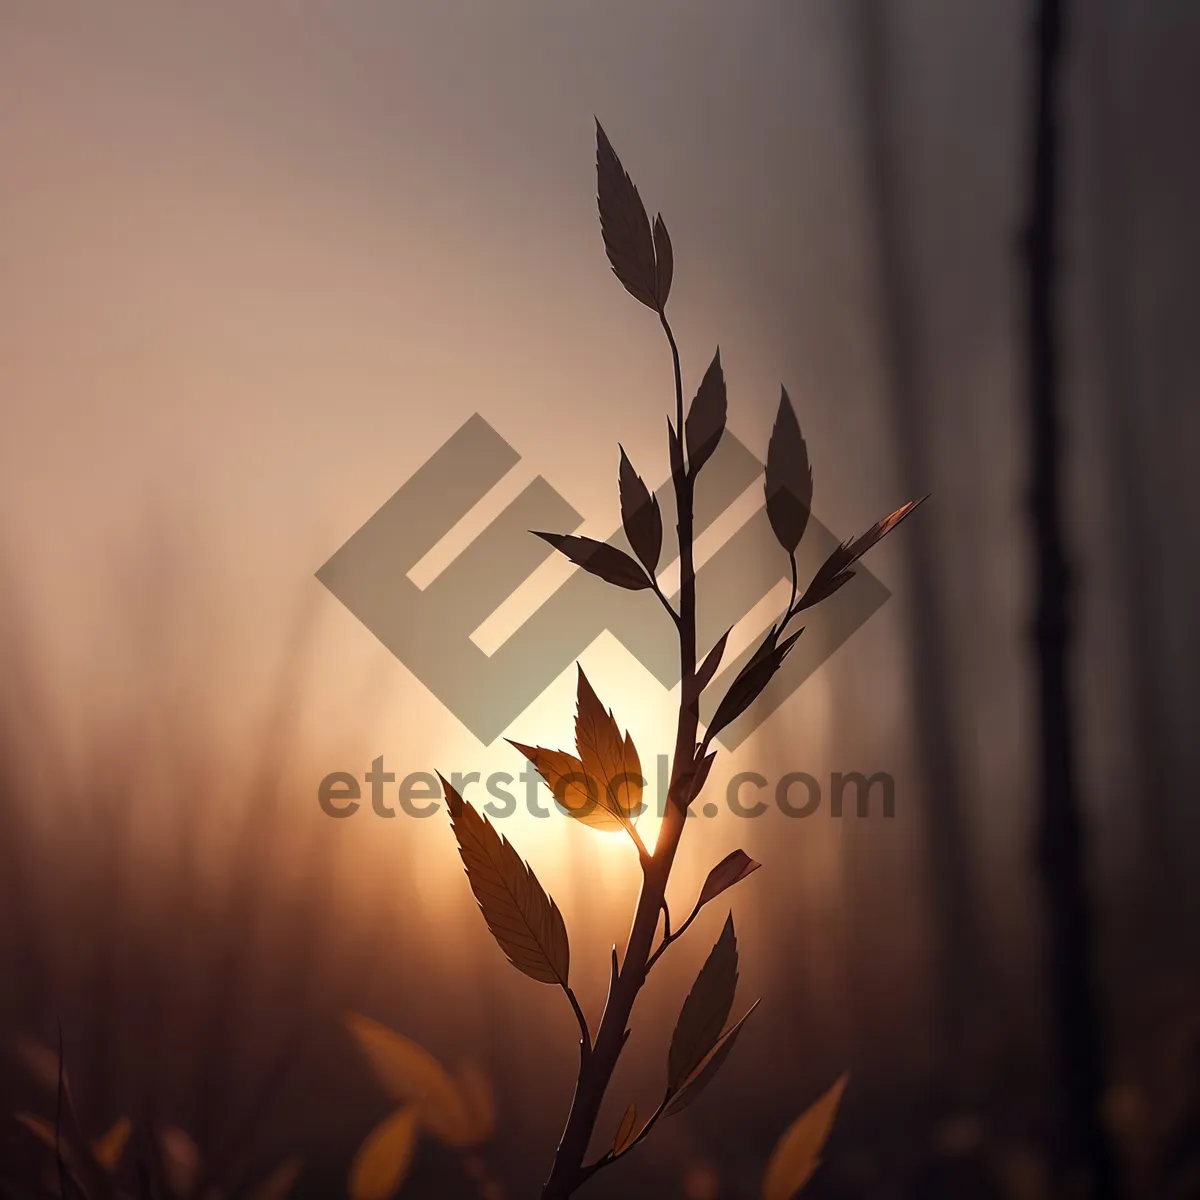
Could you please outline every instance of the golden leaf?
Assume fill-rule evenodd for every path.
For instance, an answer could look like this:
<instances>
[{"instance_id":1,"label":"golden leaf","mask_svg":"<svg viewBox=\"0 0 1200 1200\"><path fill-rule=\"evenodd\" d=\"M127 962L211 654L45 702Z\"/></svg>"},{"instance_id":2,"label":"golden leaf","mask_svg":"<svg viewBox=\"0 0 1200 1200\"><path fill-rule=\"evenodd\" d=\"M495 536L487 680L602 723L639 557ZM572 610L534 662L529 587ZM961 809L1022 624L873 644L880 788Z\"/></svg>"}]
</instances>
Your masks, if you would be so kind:
<instances>
[{"instance_id":1,"label":"golden leaf","mask_svg":"<svg viewBox=\"0 0 1200 1200\"><path fill-rule=\"evenodd\" d=\"M641 812L642 792L642 774L639 756L628 732L622 737L612 712L604 709L581 667L577 667L578 675L577 692L576 741L578 753L586 774L597 781L601 805L614 814L621 825L629 824Z\"/></svg>"},{"instance_id":2,"label":"golden leaf","mask_svg":"<svg viewBox=\"0 0 1200 1200\"><path fill-rule=\"evenodd\" d=\"M478 1122L463 1092L437 1059L415 1042L388 1028L361 1015L351 1014L346 1019L347 1026L367 1058L382 1086L391 1099L415 1107L419 1112L422 1124L439 1139L451 1146L465 1146L475 1143Z\"/></svg>"},{"instance_id":3,"label":"golden leaf","mask_svg":"<svg viewBox=\"0 0 1200 1200\"><path fill-rule=\"evenodd\" d=\"M351 1200L387 1200L398 1191L409 1171L416 1143L419 1120L418 1110L414 1107L406 1107L398 1110L379 1123L360 1147L351 1166L348 1186Z\"/></svg>"},{"instance_id":4,"label":"golden leaf","mask_svg":"<svg viewBox=\"0 0 1200 1200\"><path fill-rule=\"evenodd\" d=\"M492 934L512 964L528 976L540 982L567 987L569 971L569 941L562 915L516 850L443 778L442 782L455 833L470 885Z\"/></svg>"},{"instance_id":5,"label":"golden leaf","mask_svg":"<svg viewBox=\"0 0 1200 1200\"><path fill-rule=\"evenodd\" d=\"M107 1132L92 1142L92 1153L96 1161L105 1171L112 1172L116 1168L122 1157L132 1130L132 1125L129 1117L120 1117Z\"/></svg>"},{"instance_id":6,"label":"golden leaf","mask_svg":"<svg viewBox=\"0 0 1200 1200\"><path fill-rule=\"evenodd\" d=\"M637 1117L636 1103L631 1102L625 1112L619 1125L614 1139L613 1150L614 1156L619 1156L625 1151L633 1140Z\"/></svg>"},{"instance_id":7,"label":"golden leaf","mask_svg":"<svg viewBox=\"0 0 1200 1200\"><path fill-rule=\"evenodd\" d=\"M763 1200L790 1200L810 1179L821 1161L821 1153L831 1132L839 1105L848 1080L848 1075L844 1075L794 1122L779 1140L768 1163L763 1182Z\"/></svg>"},{"instance_id":8,"label":"golden leaf","mask_svg":"<svg viewBox=\"0 0 1200 1200\"><path fill-rule=\"evenodd\" d=\"M568 815L594 828L609 831L632 827L642 808L643 778L639 756L629 733L622 737L612 712L604 709L582 670L578 667L576 742L578 757L567 752L511 742L534 766Z\"/></svg>"},{"instance_id":9,"label":"golden leaf","mask_svg":"<svg viewBox=\"0 0 1200 1200\"><path fill-rule=\"evenodd\" d=\"M469 1138L463 1145L474 1145L486 1141L494 1129L495 1117L495 1102L491 1084L487 1075L476 1062L468 1060L460 1064L456 1072L456 1081L470 1121Z\"/></svg>"},{"instance_id":10,"label":"golden leaf","mask_svg":"<svg viewBox=\"0 0 1200 1200\"><path fill-rule=\"evenodd\" d=\"M569 816L596 829L611 831L622 829L624 822L602 803L603 791L578 758L568 752L530 746L514 741L510 741L532 764L545 781L556 801Z\"/></svg>"}]
</instances>

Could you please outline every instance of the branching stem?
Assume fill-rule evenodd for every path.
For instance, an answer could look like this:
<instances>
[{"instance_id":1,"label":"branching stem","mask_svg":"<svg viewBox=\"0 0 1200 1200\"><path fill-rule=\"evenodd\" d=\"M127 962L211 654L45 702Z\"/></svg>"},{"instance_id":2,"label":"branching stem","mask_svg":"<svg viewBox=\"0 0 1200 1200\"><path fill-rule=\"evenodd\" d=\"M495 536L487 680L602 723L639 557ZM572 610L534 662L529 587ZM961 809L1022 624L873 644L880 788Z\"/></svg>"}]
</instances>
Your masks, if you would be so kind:
<instances>
[{"instance_id":1,"label":"branching stem","mask_svg":"<svg viewBox=\"0 0 1200 1200\"><path fill-rule=\"evenodd\" d=\"M589 1054L581 1056L579 1075L568 1118L548 1179L542 1190L542 1200L566 1200L595 1172L614 1160L611 1153L587 1166L583 1165L603 1098L628 1035L628 1020L649 968L660 911L664 909L666 888L685 822L687 803L669 802L653 853L643 859L643 881L623 961L614 968L602 1018ZM676 499L678 544L680 565L679 608L675 622L678 633L682 695L691 694L696 672L696 609L693 528L694 479L681 462L682 470L673 465L672 474ZM680 703L669 795L677 798L683 777L695 764L698 727L698 705ZM664 311L658 311L671 351L675 387L676 431L683 459L684 421L682 378L678 346Z\"/></svg>"}]
</instances>

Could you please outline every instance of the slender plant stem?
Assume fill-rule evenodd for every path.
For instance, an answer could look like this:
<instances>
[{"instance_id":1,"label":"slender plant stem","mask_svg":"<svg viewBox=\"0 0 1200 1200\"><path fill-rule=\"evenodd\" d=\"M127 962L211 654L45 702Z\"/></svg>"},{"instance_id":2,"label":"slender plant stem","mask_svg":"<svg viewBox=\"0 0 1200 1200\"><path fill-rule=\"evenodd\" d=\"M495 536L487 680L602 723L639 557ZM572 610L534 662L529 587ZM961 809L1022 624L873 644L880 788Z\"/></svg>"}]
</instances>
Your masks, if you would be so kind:
<instances>
[{"instance_id":1,"label":"slender plant stem","mask_svg":"<svg viewBox=\"0 0 1200 1200\"><path fill-rule=\"evenodd\" d=\"M642 861L643 880L624 958L614 970L604 1011L590 1055L581 1064L571 1107L549 1176L542 1190L542 1200L566 1200L596 1171L614 1160L610 1154L583 1166L603 1098L628 1035L628 1021L649 968L653 944L672 866L686 819L686 798L680 796L681 783L695 762L699 706L680 702L667 807L654 852ZM678 632L683 696L689 694L696 672L695 574L693 548L693 479L686 469L672 471L676 497L680 577ZM676 435L683 444L683 400L681 366L677 344L664 312L659 315L672 353L676 406Z\"/></svg>"}]
</instances>

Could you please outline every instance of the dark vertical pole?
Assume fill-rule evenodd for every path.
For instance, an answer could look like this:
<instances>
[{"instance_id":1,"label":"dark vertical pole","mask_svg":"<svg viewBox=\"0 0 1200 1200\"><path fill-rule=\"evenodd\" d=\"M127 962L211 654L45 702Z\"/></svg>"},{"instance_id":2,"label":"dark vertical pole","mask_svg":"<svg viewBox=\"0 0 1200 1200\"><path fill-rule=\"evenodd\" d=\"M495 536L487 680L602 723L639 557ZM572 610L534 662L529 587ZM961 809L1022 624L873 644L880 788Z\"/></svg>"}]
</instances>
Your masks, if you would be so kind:
<instances>
[{"instance_id":1,"label":"dark vertical pole","mask_svg":"<svg viewBox=\"0 0 1200 1200\"><path fill-rule=\"evenodd\" d=\"M1129 724L1134 753L1133 785L1122 798L1138 813L1137 869L1138 911L1133 933L1147 959L1155 952L1155 932L1168 927L1182 897L1179 848L1172 839L1171 745L1158 613L1162 612L1153 507L1147 487L1145 417L1138 400L1133 325L1133 253L1134 181L1130 176L1129 145L1114 78L1112 25L1121 15L1113 0L1089 6L1090 53L1086 55L1093 181L1088 190L1093 210L1096 321L1101 375L1098 389L1104 412L1110 506L1104 522L1111 532L1124 630L1128 699L1123 714Z\"/></svg>"},{"instance_id":2,"label":"dark vertical pole","mask_svg":"<svg viewBox=\"0 0 1200 1200\"><path fill-rule=\"evenodd\" d=\"M1114 1155L1104 1127L1100 1108L1104 1082L1100 1028L1092 980L1092 927L1084 875L1083 828L1077 799L1067 665L1070 632L1069 577L1061 519L1059 372L1055 323L1057 292L1056 264L1059 145L1057 121L1063 49L1065 0L1039 0L1035 30L1029 209L1025 243L1028 394L1032 461L1031 512L1037 596L1034 632L1037 660L1041 802L1037 855L1045 897L1051 1001L1072 1153L1097 1200L1116 1200L1120 1192Z\"/></svg>"}]
</instances>

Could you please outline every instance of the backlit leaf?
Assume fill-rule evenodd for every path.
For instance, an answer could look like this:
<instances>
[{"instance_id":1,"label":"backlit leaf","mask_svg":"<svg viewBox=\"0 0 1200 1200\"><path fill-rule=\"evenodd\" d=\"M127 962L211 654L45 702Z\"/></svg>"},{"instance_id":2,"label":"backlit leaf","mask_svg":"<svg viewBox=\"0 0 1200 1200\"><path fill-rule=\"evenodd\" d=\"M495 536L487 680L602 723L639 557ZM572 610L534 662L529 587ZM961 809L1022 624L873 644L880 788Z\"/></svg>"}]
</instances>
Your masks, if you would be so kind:
<instances>
[{"instance_id":1,"label":"backlit leaf","mask_svg":"<svg viewBox=\"0 0 1200 1200\"><path fill-rule=\"evenodd\" d=\"M665 308L672 284L674 264L672 243L661 214L657 214L653 228L653 241L656 259L656 293L657 305L660 311Z\"/></svg>"},{"instance_id":2,"label":"backlit leaf","mask_svg":"<svg viewBox=\"0 0 1200 1200\"><path fill-rule=\"evenodd\" d=\"M853 572L849 568L870 549L880 541L929 496L906 504L879 521L859 537L845 541L834 549L819 569L797 605L797 611L807 608L830 596L853 577Z\"/></svg>"},{"instance_id":3,"label":"backlit leaf","mask_svg":"<svg viewBox=\"0 0 1200 1200\"><path fill-rule=\"evenodd\" d=\"M381 1086L392 1100L417 1108L424 1126L447 1144L454 1146L471 1144L474 1139L475 1123L466 1098L458 1085L436 1058L414 1041L362 1015L350 1014L346 1019L346 1024L372 1068Z\"/></svg>"},{"instance_id":4,"label":"backlit leaf","mask_svg":"<svg viewBox=\"0 0 1200 1200\"><path fill-rule=\"evenodd\" d=\"M624 824L630 823L641 811L643 780L639 756L628 732L622 737L613 713L602 705L581 667L577 667L576 748L587 776L596 781L600 804Z\"/></svg>"},{"instance_id":5,"label":"backlit leaf","mask_svg":"<svg viewBox=\"0 0 1200 1200\"><path fill-rule=\"evenodd\" d=\"M128 1117L122 1117L116 1121L110 1129L92 1142L92 1153L97 1163L105 1170L111 1172L116 1168L123 1155L132 1130L132 1123Z\"/></svg>"},{"instance_id":6,"label":"backlit leaf","mask_svg":"<svg viewBox=\"0 0 1200 1200\"><path fill-rule=\"evenodd\" d=\"M528 976L542 983L567 985L569 968L569 942L563 917L529 868L506 839L442 778L443 787L468 880L489 928L510 962Z\"/></svg>"},{"instance_id":7,"label":"backlit leaf","mask_svg":"<svg viewBox=\"0 0 1200 1200\"><path fill-rule=\"evenodd\" d=\"M768 1163L763 1182L763 1200L789 1200L806 1185L821 1162L821 1154L828 1139L849 1077L844 1074L835 1084L792 1124L779 1140Z\"/></svg>"},{"instance_id":8,"label":"backlit leaf","mask_svg":"<svg viewBox=\"0 0 1200 1200\"><path fill-rule=\"evenodd\" d=\"M694 1101L710 1083L727 1059L739 1034L747 1019L757 1006L758 1000L740 1020L723 1035L705 1060L689 1078L662 1112L664 1117L680 1112Z\"/></svg>"},{"instance_id":9,"label":"backlit leaf","mask_svg":"<svg viewBox=\"0 0 1200 1200\"><path fill-rule=\"evenodd\" d=\"M715 451L726 426L727 410L726 387L718 348L705 374L687 415L685 426L685 436L688 468L694 476Z\"/></svg>"},{"instance_id":10,"label":"backlit leaf","mask_svg":"<svg viewBox=\"0 0 1200 1200\"><path fill-rule=\"evenodd\" d=\"M557 802L567 815L597 829L612 831L622 828L623 820L600 802L605 793L599 782L588 773L580 759L569 752L531 746L511 740L510 744L520 751L534 766L549 787Z\"/></svg>"},{"instance_id":11,"label":"backlit leaf","mask_svg":"<svg viewBox=\"0 0 1200 1200\"><path fill-rule=\"evenodd\" d=\"M634 470L622 446L619 473L619 489L622 524L631 547L648 572L653 575L657 568L661 552L663 529L661 514L657 499Z\"/></svg>"},{"instance_id":12,"label":"backlit leaf","mask_svg":"<svg viewBox=\"0 0 1200 1200\"><path fill-rule=\"evenodd\" d=\"M675 1092L687 1081L717 1044L732 1006L738 977L737 968L738 956L733 923L731 914L683 1005L673 1034L668 1057L668 1091Z\"/></svg>"},{"instance_id":13,"label":"backlit leaf","mask_svg":"<svg viewBox=\"0 0 1200 1200\"><path fill-rule=\"evenodd\" d=\"M794 553L804 533L810 514L813 491L813 479L806 446L796 416L786 389L781 389L781 399L769 443L765 474L766 508L771 526L781 546L790 553Z\"/></svg>"},{"instance_id":14,"label":"backlit leaf","mask_svg":"<svg viewBox=\"0 0 1200 1200\"><path fill-rule=\"evenodd\" d=\"M567 752L529 746L515 741L509 742L530 760L549 786L558 803L568 815L597 829L612 830L632 827L642 808L643 778L639 756L629 733L622 736L611 711L604 709L581 668L578 668L577 688L576 745L578 757Z\"/></svg>"},{"instance_id":15,"label":"backlit leaf","mask_svg":"<svg viewBox=\"0 0 1200 1200\"><path fill-rule=\"evenodd\" d=\"M651 581L638 562L623 551L606 543L585 536L555 534L536 530L531 532L540 537L562 553L572 562L607 582L628 590L641 590L651 587Z\"/></svg>"},{"instance_id":16,"label":"backlit leaf","mask_svg":"<svg viewBox=\"0 0 1200 1200\"><path fill-rule=\"evenodd\" d=\"M613 1148L613 1156L619 1156L627 1149L634 1136L637 1118L637 1111L636 1104L631 1102L625 1112L619 1125L614 1139Z\"/></svg>"},{"instance_id":17,"label":"backlit leaf","mask_svg":"<svg viewBox=\"0 0 1200 1200\"><path fill-rule=\"evenodd\" d=\"M417 1138L419 1119L416 1107L407 1107L398 1110L378 1124L361 1146L351 1166L349 1178L349 1191L351 1200L387 1200L396 1194L409 1172Z\"/></svg>"},{"instance_id":18,"label":"backlit leaf","mask_svg":"<svg viewBox=\"0 0 1200 1200\"><path fill-rule=\"evenodd\" d=\"M732 852L711 870L701 890L696 906L698 910L724 891L738 883L759 868L761 864L750 858L743 850L739 849Z\"/></svg>"},{"instance_id":19,"label":"backlit leaf","mask_svg":"<svg viewBox=\"0 0 1200 1200\"><path fill-rule=\"evenodd\" d=\"M487 1140L493 1131L495 1122L495 1099L490 1080L481 1067L473 1061L467 1060L460 1064L455 1074L455 1079L469 1117L468 1140L463 1140L462 1145L477 1145Z\"/></svg>"},{"instance_id":20,"label":"backlit leaf","mask_svg":"<svg viewBox=\"0 0 1200 1200\"><path fill-rule=\"evenodd\" d=\"M612 269L623 286L639 301L653 309L658 307L654 240L648 216L637 189L628 173L624 169L604 130L596 121L597 156L597 197L603 240Z\"/></svg>"},{"instance_id":21,"label":"backlit leaf","mask_svg":"<svg viewBox=\"0 0 1200 1200\"><path fill-rule=\"evenodd\" d=\"M713 737L736 719L759 697L780 667L804 629L800 629L772 648L754 656L742 669L719 704L706 732Z\"/></svg>"}]
</instances>

